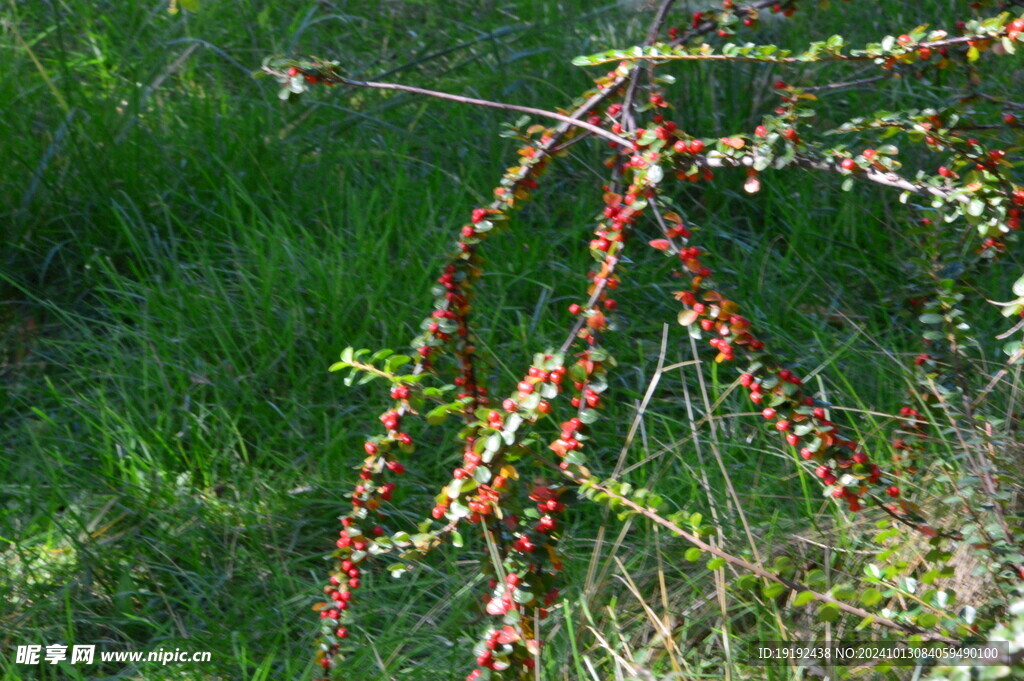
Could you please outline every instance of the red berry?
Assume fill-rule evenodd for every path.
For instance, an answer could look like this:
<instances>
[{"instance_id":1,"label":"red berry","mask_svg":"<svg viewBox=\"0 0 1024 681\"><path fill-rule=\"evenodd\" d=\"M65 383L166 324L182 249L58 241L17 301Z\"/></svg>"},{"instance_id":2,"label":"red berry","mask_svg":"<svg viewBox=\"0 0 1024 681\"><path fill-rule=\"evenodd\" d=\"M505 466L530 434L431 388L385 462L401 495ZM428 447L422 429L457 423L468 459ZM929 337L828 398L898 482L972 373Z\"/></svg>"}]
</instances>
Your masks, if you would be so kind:
<instances>
[{"instance_id":1,"label":"red berry","mask_svg":"<svg viewBox=\"0 0 1024 681\"><path fill-rule=\"evenodd\" d=\"M886 493L890 496L894 498L899 496L900 492L899 488L896 486L891 486L886 489Z\"/></svg>"},{"instance_id":2,"label":"red berry","mask_svg":"<svg viewBox=\"0 0 1024 681\"><path fill-rule=\"evenodd\" d=\"M776 414L776 409L769 407L762 410L762 416L766 419L773 419Z\"/></svg>"},{"instance_id":3,"label":"red berry","mask_svg":"<svg viewBox=\"0 0 1024 681\"><path fill-rule=\"evenodd\" d=\"M775 425L776 429L782 432L788 431L790 427L790 422L786 420L780 420Z\"/></svg>"},{"instance_id":4,"label":"red berry","mask_svg":"<svg viewBox=\"0 0 1024 681\"><path fill-rule=\"evenodd\" d=\"M705 145L700 139L695 139L690 142L689 149L690 153L697 154L704 150Z\"/></svg>"},{"instance_id":5,"label":"red berry","mask_svg":"<svg viewBox=\"0 0 1024 681\"><path fill-rule=\"evenodd\" d=\"M844 170L852 172L858 167L855 161L851 158L846 158L841 162L841 166Z\"/></svg>"}]
</instances>

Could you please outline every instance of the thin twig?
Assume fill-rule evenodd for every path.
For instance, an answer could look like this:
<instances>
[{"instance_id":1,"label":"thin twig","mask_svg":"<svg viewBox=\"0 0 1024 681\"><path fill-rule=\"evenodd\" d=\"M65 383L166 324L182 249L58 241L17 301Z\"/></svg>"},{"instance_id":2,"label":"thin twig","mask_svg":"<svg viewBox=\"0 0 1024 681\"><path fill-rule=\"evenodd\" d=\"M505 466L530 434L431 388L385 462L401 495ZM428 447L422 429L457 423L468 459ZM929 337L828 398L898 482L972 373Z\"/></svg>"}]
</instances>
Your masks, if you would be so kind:
<instances>
[{"instance_id":1,"label":"thin twig","mask_svg":"<svg viewBox=\"0 0 1024 681\"><path fill-rule=\"evenodd\" d=\"M487 108L518 112L557 120L570 126L580 128L602 137L622 147L632 148L632 142L600 127L574 117L533 107L522 106L507 103L468 97L395 83L387 83L372 81L359 81L332 74L322 77L325 82L334 82L355 87L407 92L424 96ZM287 77L287 75L264 66L264 70L278 78Z\"/></svg>"},{"instance_id":2,"label":"thin twig","mask_svg":"<svg viewBox=\"0 0 1024 681\"><path fill-rule=\"evenodd\" d=\"M582 480L570 471L562 471L563 475L579 485L585 485L619 501L623 505L657 523L701 550L720 558L732 565L770 581L781 584L798 593L807 592L817 601L833 605L843 611L861 618L868 618L881 625L908 633L920 635L925 640L932 640L957 644L957 640L938 633L928 631L912 625L904 624L883 616L846 603L826 594L815 591L801 584L775 574L758 565L751 563L709 544L653 511L595 482Z\"/></svg>"},{"instance_id":3,"label":"thin twig","mask_svg":"<svg viewBox=\"0 0 1024 681\"><path fill-rule=\"evenodd\" d=\"M802 91L811 93L818 92L830 91L867 85L884 80L890 79L892 75L886 74L854 80L815 86L804 87L800 88Z\"/></svg>"}]
</instances>

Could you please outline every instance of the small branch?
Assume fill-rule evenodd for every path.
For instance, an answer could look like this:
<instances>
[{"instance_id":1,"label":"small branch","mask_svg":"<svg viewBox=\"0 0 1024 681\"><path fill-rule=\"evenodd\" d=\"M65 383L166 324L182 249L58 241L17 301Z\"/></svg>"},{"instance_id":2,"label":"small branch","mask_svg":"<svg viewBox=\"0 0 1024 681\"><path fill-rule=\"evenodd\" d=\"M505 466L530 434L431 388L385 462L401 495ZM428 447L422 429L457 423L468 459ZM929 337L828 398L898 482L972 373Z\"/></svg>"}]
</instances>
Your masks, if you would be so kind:
<instances>
[{"instance_id":1,"label":"small branch","mask_svg":"<svg viewBox=\"0 0 1024 681\"><path fill-rule=\"evenodd\" d=\"M885 172L872 169L854 173L852 177L866 180L874 183L899 189L921 195L928 195L937 197L947 200L952 198L962 203L967 203L971 200L965 195L955 195L940 188L917 184L893 172ZM812 169L836 172L840 172L841 168L838 164L829 161L806 158L797 156L796 162L799 166Z\"/></svg>"},{"instance_id":2,"label":"small branch","mask_svg":"<svg viewBox=\"0 0 1024 681\"><path fill-rule=\"evenodd\" d=\"M801 90L808 93L831 91L867 85L884 80L890 79L892 75L886 74L849 81L834 83L823 85L806 87L802 87Z\"/></svg>"},{"instance_id":3,"label":"small branch","mask_svg":"<svg viewBox=\"0 0 1024 681\"><path fill-rule=\"evenodd\" d=\"M609 56L601 57L596 55L586 64L590 66L599 65L613 61L656 61L660 62L683 61L720 61L775 64L796 64L838 62L862 62L880 59L896 58L920 49L937 49L942 47L974 41L993 40L1001 37L990 35L972 35L927 42L916 43L905 48L906 51L898 54L844 54L835 52L812 58L805 58L801 55L781 57L770 56L760 57L737 55L690 53L678 54L639 55L629 54L617 50L614 57Z\"/></svg>"},{"instance_id":4,"label":"small branch","mask_svg":"<svg viewBox=\"0 0 1024 681\"><path fill-rule=\"evenodd\" d=\"M908 633L921 635L923 639L954 643L958 641L941 634L927 631L912 625L901 623L891 619L845 603L831 596L813 590L801 584L775 574L760 566L728 553L709 544L653 511L637 504L631 500L591 481L582 480L569 471L562 471L563 475L579 485L584 484L617 500L625 506L662 526L701 550L720 558L734 566L770 581L781 584L794 591L810 593L815 600L833 605L843 611L861 618L868 618L881 625Z\"/></svg>"},{"instance_id":5,"label":"small branch","mask_svg":"<svg viewBox=\"0 0 1024 681\"><path fill-rule=\"evenodd\" d=\"M946 200L953 199L961 203L968 203L971 198L962 194L955 194L945 189L915 183L893 172L886 172L870 169L850 174L843 171L840 165L831 161L798 155L795 159L795 165L803 168L847 174L856 179L864 180L920 195L934 196ZM710 168L733 167L752 167L755 159L750 154L737 157L718 155L705 157L704 162Z\"/></svg>"},{"instance_id":6,"label":"small branch","mask_svg":"<svg viewBox=\"0 0 1024 681\"><path fill-rule=\"evenodd\" d=\"M334 82L355 87L407 92L424 96L487 108L518 112L557 120L572 127L581 128L623 147L632 148L632 142L600 127L567 115L536 108L474 98L400 84L353 80L341 76L331 75L324 77L324 82ZM264 66L265 71L277 77L286 77L288 76Z\"/></svg>"},{"instance_id":7,"label":"small branch","mask_svg":"<svg viewBox=\"0 0 1024 681\"><path fill-rule=\"evenodd\" d=\"M664 0L648 32L646 43L649 45L655 43L662 27L672 6L676 0Z\"/></svg>"},{"instance_id":8,"label":"small branch","mask_svg":"<svg viewBox=\"0 0 1024 681\"><path fill-rule=\"evenodd\" d=\"M973 95L992 102L997 103L1009 108L1018 109L1024 109L1024 103L1020 103L989 95L979 92L977 92Z\"/></svg>"},{"instance_id":9,"label":"small branch","mask_svg":"<svg viewBox=\"0 0 1024 681\"><path fill-rule=\"evenodd\" d=\"M570 148L580 142L588 139L592 136L588 133L584 133L549 149L547 153L552 156L562 152Z\"/></svg>"}]
</instances>

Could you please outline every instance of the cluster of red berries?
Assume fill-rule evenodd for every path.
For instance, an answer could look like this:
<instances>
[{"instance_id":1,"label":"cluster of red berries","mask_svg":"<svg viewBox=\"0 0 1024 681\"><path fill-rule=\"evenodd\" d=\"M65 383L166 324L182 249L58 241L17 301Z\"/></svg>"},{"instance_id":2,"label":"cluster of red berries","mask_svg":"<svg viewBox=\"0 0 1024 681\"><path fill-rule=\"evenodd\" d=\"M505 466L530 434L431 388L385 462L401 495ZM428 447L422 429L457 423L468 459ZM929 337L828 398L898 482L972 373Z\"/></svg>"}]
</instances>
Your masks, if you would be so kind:
<instances>
[{"instance_id":1,"label":"cluster of red berries","mask_svg":"<svg viewBox=\"0 0 1024 681\"><path fill-rule=\"evenodd\" d=\"M438 350L454 340L460 363L460 375L453 380L461 390L457 398L469 398L466 410L468 414L487 402L487 390L476 384L473 367L474 348L468 340L469 287L479 276L474 250L493 222L507 219L507 212L529 198L528 192L537 186L536 178L545 168L547 158L534 147L520 149L521 165L508 169L495 193L495 203L490 207L473 209L469 223L460 229L458 251L439 276L434 310L422 326L424 333L412 342L417 354L416 373L432 370L432 361ZM318 662L323 669L331 670L340 647L340 641L350 635L342 621L352 599L352 592L359 587L359 563L365 560L374 537L381 537L386 532L380 524L363 528L368 511L381 515L381 504L391 499L396 487L394 481L376 482L384 470L396 476L405 473L405 467L395 456L397 450L412 451L413 438L401 428L403 418L409 410L410 385L400 384L392 387L391 396L397 404L382 414L380 420L386 431L385 435L363 443L366 456L351 498L353 511L341 518L342 528L338 541L335 567L324 590L331 601L319 607L323 624L321 649ZM472 501L470 520L476 521L496 507L505 479L497 475L489 485L479 486ZM467 452L460 478L470 473L481 460L477 453ZM551 142L550 132L545 131L537 142L542 148ZM467 439L470 447L476 439L470 434Z\"/></svg>"},{"instance_id":2,"label":"cluster of red berries","mask_svg":"<svg viewBox=\"0 0 1024 681\"><path fill-rule=\"evenodd\" d=\"M719 37L726 37L732 35L731 24L737 16L745 27L752 27L756 24L758 16L757 8L751 7L736 7L734 0L723 0L722 5L723 12L707 11L697 11L692 14L690 24L692 29L702 32L715 31ZM789 17L796 12L796 0L768 4L771 12ZM678 29L670 29L669 36L674 40L678 39Z\"/></svg>"},{"instance_id":3,"label":"cluster of red berries","mask_svg":"<svg viewBox=\"0 0 1024 681\"><path fill-rule=\"evenodd\" d=\"M535 658L541 644L533 632L532 624L534 617L543 620L549 616L548 608L557 601L560 592L550 584L563 566L555 548L555 539L552 534L558 525L555 515L564 511L565 505L558 498L562 490L539 484L528 497L535 502L541 515L532 528L517 516L506 515L501 525L514 530L516 534L505 562L509 569L504 579L492 579L489 584L490 593L484 598L486 614L508 621L508 613L515 611L518 629L507 624L488 629L475 650L477 667L467 677L467 681L478 679L485 670L500 672L511 669L513 673L528 672L534 668ZM545 561L550 561L550 569L544 567Z\"/></svg>"},{"instance_id":4,"label":"cluster of red berries","mask_svg":"<svg viewBox=\"0 0 1024 681\"><path fill-rule=\"evenodd\" d=\"M512 626L507 625L489 630L479 647L476 662L479 668L472 671L467 675L467 681L476 681L484 674L484 670L491 670L500 672L510 668L517 663L527 673L535 667L534 658L528 651L540 649L540 642L533 639L526 639ZM526 649L526 654L515 655L517 646ZM514 587L504 593L509 595ZM510 573L509 578L518 577Z\"/></svg>"},{"instance_id":5,"label":"cluster of red berries","mask_svg":"<svg viewBox=\"0 0 1024 681\"><path fill-rule=\"evenodd\" d=\"M569 305L569 312L574 315L583 315L585 322L578 336L591 344L597 342L593 332L604 330L607 326L608 319L600 307L607 311L616 310L617 304L607 293L618 288L620 281L614 270L619 261L618 254L629 232L629 228L642 213L643 209L637 206L638 200L645 193L635 185L631 185L624 197L608 190L604 194L605 207L603 213L604 218L595 231L595 238L590 241L591 250L600 260L600 269L588 272L590 283L588 295L597 295L597 304L587 308L576 303ZM635 168L644 167L647 163L642 160L628 162Z\"/></svg>"},{"instance_id":6,"label":"cluster of red berries","mask_svg":"<svg viewBox=\"0 0 1024 681\"><path fill-rule=\"evenodd\" d=\"M881 479L882 471L853 440L843 437L834 423L828 419L825 407L821 406L810 396L803 394L802 380L787 369L778 368L772 369L762 368L759 375L744 373L739 382L748 389L751 401L758 405L767 402L775 406L763 408L762 417L773 422L776 430L783 434L788 445L798 449L802 459L820 462L815 472L833 498L845 500L850 511L860 510L862 497L867 491L867 485L877 484Z\"/></svg>"},{"instance_id":7,"label":"cluster of red berries","mask_svg":"<svg viewBox=\"0 0 1024 681\"><path fill-rule=\"evenodd\" d=\"M744 374L739 381L755 404L767 404L761 415L774 422L775 429L782 434L789 445L799 449L802 458L819 462L819 476L834 498L846 500L849 510L855 511L861 509L861 499L870 485L880 483L882 472L853 441L842 436L835 425L827 419L824 407L817 406L813 398L803 394L802 381L788 369L774 367L770 359L761 354L765 344L750 333L751 323L739 313L739 306L708 286L712 270L701 261L702 251L693 245L676 245L676 239L689 237L689 233L680 231L681 224L671 228L665 239L651 240L650 245L658 250L678 254L692 287L677 293L676 298L685 306L679 321L685 325L698 324L702 331L711 334L710 344L718 353L716 358L718 362L735 360L737 349L745 350L756 361L757 371Z\"/></svg>"},{"instance_id":8,"label":"cluster of red berries","mask_svg":"<svg viewBox=\"0 0 1024 681\"><path fill-rule=\"evenodd\" d=\"M342 623L345 611L349 609L354 591L360 587L360 564L369 555L368 551L375 538L385 535L385 528L379 524L370 525L367 521L370 512L383 518L382 503L391 499L396 486L392 481L379 481L385 470L396 477L405 473L405 467L395 456L395 450L412 451L413 443L411 436L400 430L402 418L406 412L411 391L407 384L399 384L392 387L391 394L397 405L381 414L380 420L387 432L384 436L364 442L365 459L358 475L359 481L351 494L352 512L340 518L342 528L336 541L336 563L323 592L331 601L319 605L323 641L319 663L324 670L331 670L342 639L348 638L348 630Z\"/></svg>"}]
</instances>

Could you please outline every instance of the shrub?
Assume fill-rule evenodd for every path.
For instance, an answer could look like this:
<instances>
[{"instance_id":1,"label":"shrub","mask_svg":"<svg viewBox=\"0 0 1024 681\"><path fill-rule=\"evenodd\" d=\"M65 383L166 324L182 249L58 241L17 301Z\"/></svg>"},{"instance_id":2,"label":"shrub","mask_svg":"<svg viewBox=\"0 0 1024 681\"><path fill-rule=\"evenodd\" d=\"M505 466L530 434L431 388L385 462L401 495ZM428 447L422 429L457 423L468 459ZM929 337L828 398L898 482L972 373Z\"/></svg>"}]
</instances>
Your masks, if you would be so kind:
<instances>
[{"instance_id":1,"label":"shrub","mask_svg":"<svg viewBox=\"0 0 1024 681\"><path fill-rule=\"evenodd\" d=\"M975 277L1006 259L1017 243L1024 195L1016 169L1024 106L986 91L984 78L1021 47L1024 18L985 2L971 7L990 14L943 29L921 26L859 46L834 35L797 51L747 40L766 14L792 15L801 4L793 1L726 2L693 14L685 26L666 28L674 3L663 2L642 45L578 57L578 66L609 67L563 114L393 84L353 80L337 62L270 57L263 69L281 82L284 100L321 85L401 91L525 114L507 133L521 142L516 163L506 170L489 203L473 209L435 283L433 304L407 354L346 348L332 370L347 370L346 384L375 381L387 385L393 404L379 416L380 430L366 439L350 509L343 516L320 614L322 640L317 662L329 674L355 639L364 576L387 555L395 577L440 545L464 546L463 532L478 535L486 557L478 563L490 586L481 599L488 618L467 658L468 680L535 678L542 647L540 624L561 600L565 513L572 491L625 517L638 515L691 544L685 559L743 573L732 585L766 609L772 602L815 607L817 619L829 623L852 616L874 641L956 644L1004 635L1020 623L1019 592L1024 566L1019 540L1019 439L1001 398L1021 356L1020 322L1001 335L1006 358L997 369L984 357L990 342L975 322L989 309ZM792 455L793 465L818 481L824 495L849 513L869 513L874 526L857 525L873 547L849 582L832 583L787 561L737 556L716 540L719 528L698 513L670 512L662 491L645 489L596 472L594 427L615 395L608 378L623 367L604 342L615 330L626 253L641 243L664 254L675 266L679 324L708 351L707 362L736 368L735 382ZM685 195L672 195L673 183L735 182L754 195L782 169L801 169L811 182L838 182L846 192L863 182L891 189L907 221L904 234L916 253L905 263L910 306L920 327L921 350L906 368L914 383L885 440L837 418L843 407L825 400L797 371L798 347L779 353L729 290L709 244L686 215ZM516 385L490 392L475 338L473 310L485 265L482 252L495 235L513 229L516 210L529 200L571 145L590 139L610 148L590 253L595 261L586 290L568 308L570 325L562 344L537 352ZM673 119L686 105L673 99L674 62L801 66L772 85L773 101L752 129L710 134ZM393 501L419 441L413 422L436 426L457 418L460 460L424 522L402 529ZM868 86L890 89L896 107L836 122L823 114L818 96ZM972 602L960 601L945 580L958 576L953 557L976 553L985 586ZM909 79L930 85L932 106L911 109L898 86ZM1023 277L1000 294L1006 318L1024 317ZM937 668L935 674L1010 674L1006 667ZM999 651L1001 665L1020 663L1021 641ZM656 238L639 236L651 224Z\"/></svg>"}]
</instances>

